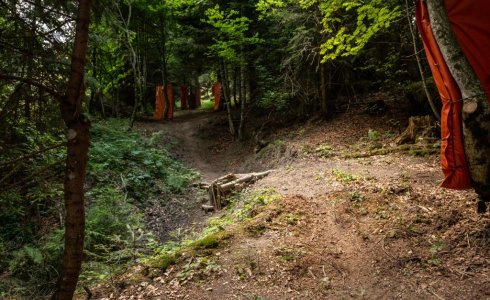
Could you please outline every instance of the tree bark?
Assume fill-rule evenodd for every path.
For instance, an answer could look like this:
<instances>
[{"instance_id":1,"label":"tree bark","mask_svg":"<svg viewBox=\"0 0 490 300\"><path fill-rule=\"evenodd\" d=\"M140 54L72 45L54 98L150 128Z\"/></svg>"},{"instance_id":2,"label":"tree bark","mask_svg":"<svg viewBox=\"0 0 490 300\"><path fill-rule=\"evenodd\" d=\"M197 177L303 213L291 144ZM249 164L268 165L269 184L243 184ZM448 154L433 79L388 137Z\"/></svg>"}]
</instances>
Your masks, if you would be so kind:
<instances>
[{"instance_id":1,"label":"tree bark","mask_svg":"<svg viewBox=\"0 0 490 300\"><path fill-rule=\"evenodd\" d=\"M236 135L235 128L232 115L229 88L229 83L226 69L226 65L223 61L220 65L222 81L222 87L224 98L226 105L230 133L234 139Z\"/></svg>"},{"instance_id":2,"label":"tree bark","mask_svg":"<svg viewBox=\"0 0 490 300\"><path fill-rule=\"evenodd\" d=\"M89 112L91 115L95 115L96 109L96 97L97 89L94 87L92 87L91 90L89 102ZM92 68L93 68L92 72L92 76L96 81L97 79L97 57L96 46L95 44L93 49L92 56Z\"/></svg>"},{"instance_id":3,"label":"tree bark","mask_svg":"<svg viewBox=\"0 0 490 300\"><path fill-rule=\"evenodd\" d=\"M240 121L238 131L238 140L242 141L244 138L244 133L243 135L244 129L245 120L246 106L246 73L245 69L246 67L247 66L244 65L240 66L240 117Z\"/></svg>"},{"instance_id":4,"label":"tree bark","mask_svg":"<svg viewBox=\"0 0 490 300\"><path fill-rule=\"evenodd\" d=\"M320 62L320 66L319 70L320 74L320 87L321 105L322 113L324 117L327 117L329 112L328 107L327 85L325 63Z\"/></svg>"},{"instance_id":5,"label":"tree bark","mask_svg":"<svg viewBox=\"0 0 490 300\"><path fill-rule=\"evenodd\" d=\"M72 54L71 70L66 93L60 100L61 115L68 129L67 134L67 151L64 190L64 197L66 212L65 237L62 272L58 284L58 288L52 299L72 299L75 291L82 264L85 225L84 190L85 177L90 139L89 132L90 122L82 113L82 103L84 95L84 75L89 29L91 5L92 0L79 0L74 46Z\"/></svg>"},{"instance_id":6,"label":"tree bark","mask_svg":"<svg viewBox=\"0 0 490 300\"><path fill-rule=\"evenodd\" d=\"M473 183L475 190L483 201L490 201L490 107L484 90L481 83L465 56L457 41L456 37L451 27L447 13L445 9L443 0L428 0L426 1L432 28L436 40L450 71L461 91L463 100L463 123L464 143L466 155Z\"/></svg>"},{"instance_id":7,"label":"tree bark","mask_svg":"<svg viewBox=\"0 0 490 300\"><path fill-rule=\"evenodd\" d=\"M165 21L164 17L161 17L161 46L160 51L161 49L162 71L162 77L163 93L165 105L164 110L164 119L168 119L168 115L170 104L170 98L168 92L168 76L166 52L166 38L165 25Z\"/></svg>"}]
</instances>

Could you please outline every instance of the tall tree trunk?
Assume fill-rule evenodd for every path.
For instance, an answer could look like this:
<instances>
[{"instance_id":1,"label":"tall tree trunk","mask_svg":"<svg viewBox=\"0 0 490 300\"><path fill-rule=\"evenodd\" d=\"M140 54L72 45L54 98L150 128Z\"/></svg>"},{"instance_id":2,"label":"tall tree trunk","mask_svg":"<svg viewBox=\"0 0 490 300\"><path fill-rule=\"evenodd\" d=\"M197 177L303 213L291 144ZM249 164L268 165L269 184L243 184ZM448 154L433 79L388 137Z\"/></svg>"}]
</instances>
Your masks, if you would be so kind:
<instances>
[{"instance_id":1,"label":"tall tree trunk","mask_svg":"<svg viewBox=\"0 0 490 300\"><path fill-rule=\"evenodd\" d=\"M235 68L233 74L233 99L236 106L238 102L239 101L237 97L240 97L238 90L241 91L240 83L241 83L237 69L238 68Z\"/></svg>"},{"instance_id":2,"label":"tall tree trunk","mask_svg":"<svg viewBox=\"0 0 490 300\"><path fill-rule=\"evenodd\" d=\"M130 128L132 128L135 120L138 107L141 102L141 74L139 57L134 48L132 43L130 31L130 25L132 14L132 7L131 3L128 3L128 15L126 20L123 15L119 3L115 1L114 5L118 12L120 19L123 24L123 28L125 37L124 42L129 52L131 63L132 70L133 74L134 90L135 95L134 100L134 105L131 116L130 121Z\"/></svg>"},{"instance_id":3,"label":"tall tree trunk","mask_svg":"<svg viewBox=\"0 0 490 300\"><path fill-rule=\"evenodd\" d=\"M90 139L89 132L90 122L82 113L82 103L84 95L84 75L89 29L91 5L92 0L79 0L74 46L72 54L71 70L66 93L61 99L60 105L61 115L68 129L67 134L67 154L64 187L64 198L66 211L65 224L65 237L62 272L57 291L53 294L53 299L72 299L75 291L82 264L85 226L84 188L86 168Z\"/></svg>"},{"instance_id":4,"label":"tall tree trunk","mask_svg":"<svg viewBox=\"0 0 490 300\"><path fill-rule=\"evenodd\" d=\"M481 201L479 205L481 209L485 202L490 201L490 107L484 90L477 76L462 51L452 30L447 13L445 9L443 0L426 0L428 10L432 29L436 40L450 71L461 91L463 99L463 127L465 151L475 191L479 194Z\"/></svg>"},{"instance_id":5,"label":"tall tree trunk","mask_svg":"<svg viewBox=\"0 0 490 300\"><path fill-rule=\"evenodd\" d=\"M165 20L163 16L161 19L161 51L162 73L162 77L163 93L165 105L164 110L164 119L167 119L170 105L170 98L168 92L168 74L166 52L166 39L165 24Z\"/></svg>"},{"instance_id":6,"label":"tall tree trunk","mask_svg":"<svg viewBox=\"0 0 490 300\"><path fill-rule=\"evenodd\" d=\"M244 139L243 135L245 119L246 102L246 79L245 64L240 67L240 117L240 121L238 131L238 138L240 141Z\"/></svg>"},{"instance_id":7,"label":"tall tree trunk","mask_svg":"<svg viewBox=\"0 0 490 300\"><path fill-rule=\"evenodd\" d=\"M326 74L326 70L325 63L319 62L320 66L319 70L320 74L320 86L321 110L324 117L327 117L329 112L328 107L327 85Z\"/></svg>"},{"instance_id":8,"label":"tall tree trunk","mask_svg":"<svg viewBox=\"0 0 490 300\"><path fill-rule=\"evenodd\" d=\"M89 102L89 114L94 115L96 111L95 109L96 105L96 97L97 89L94 87L92 87L91 90ZM92 76L96 81L97 77L97 59L96 46L95 44L93 49L92 56L92 65L93 69L92 72Z\"/></svg>"},{"instance_id":9,"label":"tall tree trunk","mask_svg":"<svg viewBox=\"0 0 490 300\"><path fill-rule=\"evenodd\" d=\"M220 67L222 80L222 88L225 102L226 106L229 124L229 128L231 135L232 135L234 139L236 135L235 128L232 116L231 105L229 89L229 83L227 74L226 69L226 65L224 62L220 63Z\"/></svg>"}]
</instances>

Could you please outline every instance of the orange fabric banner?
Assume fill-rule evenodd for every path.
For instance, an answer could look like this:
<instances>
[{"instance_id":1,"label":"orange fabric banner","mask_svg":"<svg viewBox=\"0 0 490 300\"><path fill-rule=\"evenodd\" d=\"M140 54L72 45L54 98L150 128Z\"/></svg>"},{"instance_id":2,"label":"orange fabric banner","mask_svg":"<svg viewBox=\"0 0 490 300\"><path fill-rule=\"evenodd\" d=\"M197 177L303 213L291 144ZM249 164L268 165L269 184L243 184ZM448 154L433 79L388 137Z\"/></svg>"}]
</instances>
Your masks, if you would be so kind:
<instances>
[{"instance_id":1,"label":"orange fabric banner","mask_svg":"<svg viewBox=\"0 0 490 300\"><path fill-rule=\"evenodd\" d=\"M156 92L155 105L155 109L153 117L156 120L162 120L163 118L164 110L163 91L163 86L156 86Z\"/></svg>"},{"instance_id":2,"label":"orange fabric banner","mask_svg":"<svg viewBox=\"0 0 490 300\"><path fill-rule=\"evenodd\" d=\"M489 53L490 45L490 1L486 0L445 0L444 2L452 28L456 35L457 40L470 64L477 75L486 93L488 101L490 102L490 57Z\"/></svg>"},{"instance_id":3,"label":"orange fabric banner","mask_svg":"<svg viewBox=\"0 0 490 300\"><path fill-rule=\"evenodd\" d=\"M423 40L425 50L430 67L443 104L441 115L441 160L442 170L445 176L442 187L453 189L466 189L471 188L471 178L468 167L464 150L462 127L462 96L458 86L451 74L444 59L432 32L427 9L423 1L418 0L416 8L417 25ZM468 6L468 2L479 2L482 4L478 9L486 11L483 6L489 7L487 0L465 1L446 0L446 6L451 23L465 54L474 67L475 61L489 61L486 52L483 58L476 56L469 58L472 56L468 50L475 46L479 48L478 44L472 44L464 40L470 37L462 38L464 32L471 35L472 27L476 30L479 26L474 27L472 23L478 24L484 20L488 22L488 17L486 16L482 19L475 18L464 8ZM455 9L458 5L462 10ZM490 37L490 35L487 35L487 42ZM480 79L483 73L479 73ZM463 13L464 17L458 14ZM477 33L475 37L480 36ZM460 13L454 14L455 11ZM484 50L483 46L480 50Z\"/></svg>"},{"instance_id":4,"label":"orange fabric banner","mask_svg":"<svg viewBox=\"0 0 490 300\"><path fill-rule=\"evenodd\" d=\"M214 109L213 109L215 112L220 110L222 87L221 83L218 81L213 85L212 89L212 93L214 97Z\"/></svg>"},{"instance_id":5,"label":"orange fabric banner","mask_svg":"<svg viewBox=\"0 0 490 300\"><path fill-rule=\"evenodd\" d=\"M174 95L173 86L170 84L168 84L165 89L161 86L157 86L156 89L156 95L155 110L153 118L156 120L160 120L164 119L173 120L174 108ZM165 98L164 94L168 89L169 107L168 112L166 116L164 116L165 106Z\"/></svg>"}]
</instances>

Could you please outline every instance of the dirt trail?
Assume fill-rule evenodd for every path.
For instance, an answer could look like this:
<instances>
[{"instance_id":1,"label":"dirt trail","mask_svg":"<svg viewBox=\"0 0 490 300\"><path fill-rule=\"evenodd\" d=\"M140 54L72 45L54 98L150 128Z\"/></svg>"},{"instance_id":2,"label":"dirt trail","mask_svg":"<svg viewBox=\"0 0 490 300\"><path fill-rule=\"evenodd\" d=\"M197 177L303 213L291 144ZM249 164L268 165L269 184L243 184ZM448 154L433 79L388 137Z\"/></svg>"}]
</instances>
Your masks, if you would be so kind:
<instances>
[{"instance_id":1,"label":"dirt trail","mask_svg":"<svg viewBox=\"0 0 490 300\"><path fill-rule=\"evenodd\" d=\"M188 166L200 172L203 181L209 181L230 172L235 172L239 169L239 164L232 164L242 152L236 153L227 148L225 152L220 145L228 144L231 140L227 134L226 127L216 126L223 123L223 114L210 111L199 110L195 111L177 111L172 122L159 122L140 124L140 127L151 132L164 131L165 140L171 144L171 150L176 157L181 160Z\"/></svg>"},{"instance_id":2,"label":"dirt trail","mask_svg":"<svg viewBox=\"0 0 490 300\"><path fill-rule=\"evenodd\" d=\"M235 232L229 241L207 255L211 266L218 265L217 271L183 282L178 278L181 271L195 263L195 257L182 257L178 263L162 274L140 279L112 295L111 299L490 299L490 217L475 214L475 194L470 191L450 191L439 188L441 177L438 155L415 156L398 152L352 159L342 158L342 153L376 147L387 147L392 139L386 120L359 116L345 115L328 123L309 124L280 130L269 138L270 144L256 155L248 145L232 142L227 138L226 125L219 116L205 111L179 114L172 123L144 125L151 131L164 130L178 157L201 172L204 180L209 180L230 172L257 171L275 167L277 171L255 184L252 189L273 188L283 196L279 203L259 209L243 226L244 231ZM371 140L365 138L368 131L381 133Z\"/></svg>"}]
</instances>

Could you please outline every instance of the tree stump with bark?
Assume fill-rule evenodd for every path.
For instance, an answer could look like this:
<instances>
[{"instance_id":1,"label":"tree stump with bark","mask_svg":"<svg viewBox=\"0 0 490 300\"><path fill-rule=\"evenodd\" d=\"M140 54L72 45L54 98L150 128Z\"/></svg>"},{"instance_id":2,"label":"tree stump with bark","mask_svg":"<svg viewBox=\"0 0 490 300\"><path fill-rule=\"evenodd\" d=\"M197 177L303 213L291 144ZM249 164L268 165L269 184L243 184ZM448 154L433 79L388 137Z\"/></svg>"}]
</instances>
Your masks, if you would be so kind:
<instances>
[{"instance_id":1,"label":"tree stump with bark","mask_svg":"<svg viewBox=\"0 0 490 300\"><path fill-rule=\"evenodd\" d=\"M414 144L421 140L435 140L435 132L436 126L434 120L429 116L418 116L416 117L410 117L408 126L406 130L399 136L395 140L396 145L406 144Z\"/></svg>"}]
</instances>

